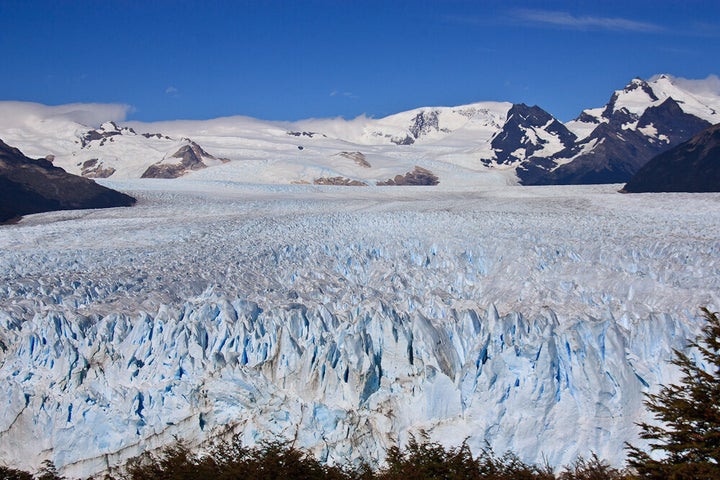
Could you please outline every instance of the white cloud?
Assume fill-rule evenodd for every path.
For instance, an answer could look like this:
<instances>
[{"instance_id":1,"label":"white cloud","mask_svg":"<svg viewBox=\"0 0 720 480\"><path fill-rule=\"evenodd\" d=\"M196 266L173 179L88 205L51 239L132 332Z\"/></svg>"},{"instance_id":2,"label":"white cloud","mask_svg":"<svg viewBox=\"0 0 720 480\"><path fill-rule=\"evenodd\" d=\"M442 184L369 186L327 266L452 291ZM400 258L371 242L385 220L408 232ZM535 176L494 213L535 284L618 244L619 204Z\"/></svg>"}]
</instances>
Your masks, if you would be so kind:
<instances>
[{"instance_id":1,"label":"white cloud","mask_svg":"<svg viewBox=\"0 0 720 480\"><path fill-rule=\"evenodd\" d=\"M179 93L179 89L174 86L170 86L166 88L165 91L166 94L175 96L176 95Z\"/></svg>"},{"instance_id":2,"label":"white cloud","mask_svg":"<svg viewBox=\"0 0 720 480\"><path fill-rule=\"evenodd\" d=\"M700 95L707 94L720 95L720 78L716 75L710 75L704 79L688 79L680 77L673 77L673 83L682 88L694 94ZM654 80L657 77L653 77Z\"/></svg>"},{"instance_id":3,"label":"white cloud","mask_svg":"<svg viewBox=\"0 0 720 480\"><path fill-rule=\"evenodd\" d=\"M543 25L561 27L582 30L600 30L627 31L641 33L656 33L664 31L663 27L655 24L627 19L618 17L609 17L585 15L579 16L574 15L567 12L526 9L515 10L515 16L521 20Z\"/></svg>"},{"instance_id":4,"label":"white cloud","mask_svg":"<svg viewBox=\"0 0 720 480\"><path fill-rule=\"evenodd\" d=\"M368 125L370 118L363 114L353 119L345 119L341 117L333 118L314 118L302 120L293 123L294 129L306 131L319 131L335 138L357 138L362 136Z\"/></svg>"},{"instance_id":5,"label":"white cloud","mask_svg":"<svg viewBox=\"0 0 720 480\"><path fill-rule=\"evenodd\" d=\"M130 105L121 104L79 103L50 106L32 102L0 101L0 124L4 123L1 119L8 119L11 123L16 124L23 122L31 122L41 119L48 119L61 118L70 120L87 126L96 127L107 121L114 121L119 122L124 121L128 114L135 110Z\"/></svg>"}]
</instances>

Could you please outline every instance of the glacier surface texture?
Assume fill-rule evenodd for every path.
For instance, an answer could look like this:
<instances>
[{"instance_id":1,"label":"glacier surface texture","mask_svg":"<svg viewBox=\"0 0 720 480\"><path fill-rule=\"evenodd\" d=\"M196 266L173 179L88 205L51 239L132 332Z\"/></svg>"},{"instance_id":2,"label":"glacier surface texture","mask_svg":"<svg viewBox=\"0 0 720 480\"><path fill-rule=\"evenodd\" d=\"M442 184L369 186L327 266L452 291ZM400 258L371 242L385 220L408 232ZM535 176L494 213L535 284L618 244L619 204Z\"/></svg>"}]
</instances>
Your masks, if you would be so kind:
<instances>
[{"instance_id":1,"label":"glacier surface texture","mask_svg":"<svg viewBox=\"0 0 720 480\"><path fill-rule=\"evenodd\" d=\"M643 394L679 377L668 361L701 328L698 306L720 307L720 196L713 194L617 194L619 186L459 188L382 187L252 186L225 182L133 180L108 183L139 198L134 208L38 214L0 229L0 458L0 463L33 469L49 458L65 476L84 476L111 469L147 449L165 446L178 437L197 445L209 437L236 432L249 444L283 438L331 463L383 459L385 449L423 430L433 439L453 446L466 440L475 452L489 444L498 454L511 449L526 461L561 465L592 451L618 465L624 461L624 441L637 442L636 422L650 419L642 406Z\"/></svg>"}]
</instances>

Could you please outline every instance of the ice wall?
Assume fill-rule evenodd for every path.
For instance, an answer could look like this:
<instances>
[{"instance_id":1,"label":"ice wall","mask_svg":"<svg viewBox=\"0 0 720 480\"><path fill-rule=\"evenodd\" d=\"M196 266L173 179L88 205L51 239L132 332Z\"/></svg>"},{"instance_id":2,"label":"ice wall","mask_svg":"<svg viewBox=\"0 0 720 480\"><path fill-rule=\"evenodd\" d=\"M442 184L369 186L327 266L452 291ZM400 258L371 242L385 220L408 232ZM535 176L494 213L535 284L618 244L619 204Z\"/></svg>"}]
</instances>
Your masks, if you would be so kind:
<instances>
[{"instance_id":1,"label":"ice wall","mask_svg":"<svg viewBox=\"0 0 720 480\"><path fill-rule=\"evenodd\" d=\"M383 458L385 449L422 430L450 446L466 441L477 450L489 444L499 453L512 449L525 461L563 464L591 451L619 465L624 460L623 441L637 441L635 422L648 418L642 407L643 392L678 377L666 361L699 331L698 306L717 308L720 204L714 196L646 196L636 202L605 187L527 189L493 192L385 193L379 188L349 200L332 189L265 192L246 187L239 198L230 191L174 192L137 189L141 205L128 211L44 214L0 231L0 374L4 387L0 392L0 461L29 469L50 458L67 476L84 476L112 468L144 450L168 444L177 436L195 444L223 432L240 432L247 443L283 437L331 462Z\"/></svg>"},{"instance_id":2,"label":"ice wall","mask_svg":"<svg viewBox=\"0 0 720 480\"><path fill-rule=\"evenodd\" d=\"M611 319L576 319L561 325L552 310L529 319L518 313L499 316L493 306L489 310L449 308L432 314L420 306L409 311L375 300L366 300L351 309L339 311L328 305L291 303L264 310L255 303L208 293L175 309L163 307L153 314L66 318L62 313L39 314L19 327L6 317L2 373L9 391L3 392L5 413L0 426L5 458L25 459L29 467L46 455L69 472L84 473L118 463L148 447L169 442L176 436L197 441L226 426L241 432L248 443L280 436L331 461L362 458L382 458L384 448L406 440L408 434L423 429L452 446L467 438L471 447L482 448L487 442L500 452L510 448L529 461L567 462L591 450L612 461L622 462L623 442L634 437L633 423L643 418L641 388L669 377L664 361L687 333L679 323L666 315L638 320L629 331Z\"/></svg>"}]
</instances>

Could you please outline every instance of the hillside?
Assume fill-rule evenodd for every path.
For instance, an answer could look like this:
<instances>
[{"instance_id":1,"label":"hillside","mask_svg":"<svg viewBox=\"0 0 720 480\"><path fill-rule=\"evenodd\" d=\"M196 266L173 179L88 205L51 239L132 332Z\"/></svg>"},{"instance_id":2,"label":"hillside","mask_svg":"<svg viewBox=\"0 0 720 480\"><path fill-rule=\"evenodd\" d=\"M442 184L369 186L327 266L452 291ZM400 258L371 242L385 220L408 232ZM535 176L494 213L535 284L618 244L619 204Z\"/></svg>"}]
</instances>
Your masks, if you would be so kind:
<instances>
[{"instance_id":1,"label":"hillside","mask_svg":"<svg viewBox=\"0 0 720 480\"><path fill-rule=\"evenodd\" d=\"M685 142L655 157L641 168L624 187L622 191L629 193L652 192L720 192L720 123L707 129Z\"/></svg>"},{"instance_id":2,"label":"hillside","mask_svg":"<svg viewBox=\"0 0 720 480\"><path fill-rule=\"evenodd\" d=\"M0 223L24 215L49 211L129 206L135 203L135 199L127 195L99 185L92 180L69 174L60 168L53 166L52 162L46 159L33 160L22 154L18 149L11 147L0 140Z\"/></svg>"}]
</instances>

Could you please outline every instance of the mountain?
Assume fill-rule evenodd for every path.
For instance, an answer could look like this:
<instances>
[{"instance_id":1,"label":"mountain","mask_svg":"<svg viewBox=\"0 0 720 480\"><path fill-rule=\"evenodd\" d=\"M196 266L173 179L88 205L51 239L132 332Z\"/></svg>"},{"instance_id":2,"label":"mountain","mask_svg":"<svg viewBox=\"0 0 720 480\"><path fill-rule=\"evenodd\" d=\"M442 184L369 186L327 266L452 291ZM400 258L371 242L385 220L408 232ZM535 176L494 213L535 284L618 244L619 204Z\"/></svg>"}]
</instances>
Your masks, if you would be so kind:
<instances>
[{"instance_id":1,"label":"mountain","mask_svg":"<svg viewBox=\"0 0 720 480\"><path fill-rule=\"evenodd\" d=\"M133 122L106 121L99 126L83 123L99 115L72 115L72 109L0 101L0 137L35 156L55 155L55 164L74 174L97 178L126 179L148 177L176 178L181 176L204 180L228 180L264 184L376 185L421 168L437 178L438 185L466 186L625 183L652 157L684 141L705 128L720 121L720 91L711 84L660 75L647 80L633 79L626 87L613 93L605 106L585 110L574 120L563 123L539 106L505 102L482 102L452 107L439 106L418 108L380 118L312 119L293 122L273 122L238 116L201 121ZM363 166L342 153L353 152L366 158Z\"/></svg>"},{"instance_id":2,"label":"mountain","mask_svg":"<svg viewBox=\"0 0 720 480\"><path fill-rule=\"evenodd\" d=\"M624 187L622 191L630 193L651 192L720 192L720 123L705 130L691 139L655 157L641 168Z\"/></svg>"},{"instance_id":3,"label":"mountain","mask_svg":"<svg viewBox=\"0 0 720 480\"><path fill-rule=\"evenodd\" d=\"M127 195L99 185L91 180L69 174L60 168L53 166L52 162L46 159L33 160L25 156L17 149L9 146L0 139L0 222L28 214L59 210L102 208L134 205L135 199Z\"/></svg>"},{"instance_id":4,"label":"mountain","mask_svg":"<svg viewBox=\"0 0 720 480\"><path fill-rule=\"evenodd\" d=\"M627 181L652 157L688 139L695 134L720 120L720 92L715 95L699 95L680 87L672 76L661 75L649 82L635 78L624 89L614 92L609 101L603 108L586 110L576 119L565 125L580 138L575 144L548 159L532 158L518 168L518 177L524 185L623 183Z\"/></svg>"},{"instance_id":5,"label":"mountain","mask_svg":"<svg viewBox=\"0 0 720 480\"><path fill-rule=\"evenodd\" d=\"M217 158L204 150L201 146L189 138L183 137L176 139L160 133L137 133L132 127L120 126L111 121L102 124L99 128L89 130L79 134L80 150L71 152L76 168L81 168L80 175L88 177L139 178L177 178L187 173L227 162L229 160Z\"/></svg>"}]
</instances>

